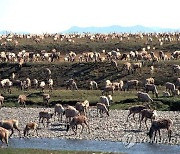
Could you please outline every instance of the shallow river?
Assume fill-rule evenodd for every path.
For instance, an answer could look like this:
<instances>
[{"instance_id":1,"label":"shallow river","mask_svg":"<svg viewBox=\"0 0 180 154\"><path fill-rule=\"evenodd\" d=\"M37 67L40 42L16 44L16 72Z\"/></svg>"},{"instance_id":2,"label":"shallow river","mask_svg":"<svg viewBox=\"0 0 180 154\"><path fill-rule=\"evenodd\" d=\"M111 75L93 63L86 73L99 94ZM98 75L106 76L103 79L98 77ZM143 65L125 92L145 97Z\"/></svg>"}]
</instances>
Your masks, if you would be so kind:
<instances>
[{"instance_id":1,"label":"shallow river","mask_svg":"<svg viewBox=\"0 0 180 154\"><path fill-rule=\"evenodd\" d=\"M152 154L157 153L170 154L168 153L174 154L172 153L176 154L180 153L180 146L176 145L169 145L146 143L131 143L119 142L103 141L87 140L83 140L61 139L53 138L55 139L49 138L30 138L32 139L25 138L27 139L21 138L11 138L9 142L9 147L18 148L28 148L41 149L60 150L68 150L87 151L92 151L111 152L124 152L136 154L145 153L150 153Z\"/></svg>"}]
</instances>

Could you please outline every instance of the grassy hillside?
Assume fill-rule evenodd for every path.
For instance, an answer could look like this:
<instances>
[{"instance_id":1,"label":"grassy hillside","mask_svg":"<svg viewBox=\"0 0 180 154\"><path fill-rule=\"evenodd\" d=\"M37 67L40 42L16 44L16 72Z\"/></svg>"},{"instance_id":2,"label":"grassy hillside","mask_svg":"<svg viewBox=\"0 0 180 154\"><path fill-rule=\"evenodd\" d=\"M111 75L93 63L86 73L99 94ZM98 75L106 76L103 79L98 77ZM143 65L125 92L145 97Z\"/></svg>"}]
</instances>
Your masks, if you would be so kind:
<instances>
[{"instance_id":1,"label":"grassy hillside","mask_svg":"<svg viewBox=\"0 0 180 154\"><path fill-rule=\"evenodd\" d=\"M99 90L89 91L89 81L94 80L98 82L99 88L103 87L105 80L110 79L108 80L114 81L134 79L138 79L142 85L145 79L151 77L155 77L155 82L158 86L158 90L160 94L158 98L154 98L154 102L153 106L159 110L180 110L180 101L179 97L175 97L165 98L162 97L162 91L165 90L164 84L168 81L176 83L175 82L178 76L172 74L172 64L178 64L180 61L169 61L165 62L161 62L155 65L155 72L152 74L150 74L149 69L150 63L146 63L144 67L133 74L129 74L126 72L122 71L122 62L118 62L119 71L114 70L114 69L109 62L101 63L102 62L94 63L36 63L25 63L21 70L16 69L17 64L3 63L0 64L0 78L9 78L13 71L16 75L16 79L24 80L28 77L31 79L37 78L40 81L44 80L45 82L48 78L46 73L45 68L49 68L52 72L52 77L55 83L53 92L50 92L51 97L50 102L50 106L54 106L54 104L59 103L66 103L74 105L78 101L82 101L86 99L90 101L91 105L95 105L99 98L101 91ZM32 106L43 105L42 94L39 89L37 90L32 89L24 92L15 88L12 89L12 94L4 94L5 98L5 106L17 106L17 99L18 95L24 93L29 97L27 102L28 106ZM111 108L114 109L128 109L128 107L137 104L143 104L137 100L136 91L133 90L128 92L118 92L117 90L113 96L114 103ZM74 78L77 82L77 85L80 90L78 91L64 90L65 86L64 82L70 78ZM47 86L45 89L45 93L49 93ZM0 93L5 93L1 90L0 88ZM153 95L150 93L151 97Z\"/></svg>"},{"instance_id":2,"label":"grassy hillside","mask_svg":"<svg viewBox=\"0 0 180 154\"><path fill-rule=\"evenodd\" d=\"M151 36L153 41L148 41L148 37L146 34L143 39L139 39L135 38L135 35L129 35L129 40L127 37L120 41L120 37L113 38L113 40L110 36L105 42L103 39L90 40L89 38L91 37L85 37L81 38L77 37L78 38L73 38L74 42L75 43L69 42L66 40L68 39L54 41L54 39L53 34L50 38L50 36L45 37L44 39L37 43L34 39L21 38L16 38L17 42L18 40L18 45L16 45L12 42L7 42L7 46L0 46L0 51L14 52L16 53L24 49L28 51L29 52L39 52L42 50L50 51L55 48L56 50L61 52L62 53L66 53L70 51L75 51L76 53L80 53L88 51L94 51L101 52L104 48L107 52L108 51L114 50L118 48L122 52L140 50L148 45L152 46L150 47L154 47L158 50L161 50L171 52L180 49L180 45L179 41L177 41L178 37L174 35L174 41L170 42L164 42L163 46L160 46L160 44L158 40L160 38L156 38L154 34ZM3 40L0 40L0 43L3 43Z\"/></svg>"},{"instance_id":3,"label":"grassy hillside","mask_svg":"<svg viewBox=\"0 0 180 154\"><path fill-rule=\"evenodd\" d=\"M54 90L51 94L50 105L53 105L58 102L63 103L74 103L88 98L91 104L95 104L101 94L101 90L93 91L88 91L90 81L95 80L98 84L100 90L107 79L111 80L112 82L121 80L126 81L132 79L136 79L140 81L141 89L145 79L151 77L155 78L155 83L158 87L158 91L162 94L162 91L165 89L164 86L167 81L175 83L177 78L180 77L176 74L173 74L172 69L172 64L180 64L180 60L166 61L153 64L155 70L153 74L150 73L151 62L146 62L141 71L139 70L133 74L129 74L121 69L122 68L124 61L118 61L118 71L115 70L109 62L98 62L94 63L90 62L86 63L79 63L77 58L75 63L63 62L64 55L71 51L77 52L78 56L83 52L96 51L102 54L102 50L109 51L119 49L120 53L134 51L142 51L142 48L151 47L149 52L155 49L155 53L161 50L165 52L169 57L172 51L180 50L180 44L178 40L179 35L170 35L173 41L163 41L163 45L160 45L159 39L166 36L159 34L158 37L153 34L144 35L142 40L138 35L129 34L115 35L109 34L106 40L99 35L101 34L96 34L96 38L91 39L89 34L85 34L87 37L81 37L77 34L67 36L59 35L60 38L54 41L55 34L45 34L42 39L40 36L33 36L29 38L26 36L22 38L14 36L12 41L7 41L5 37L0 40L0 51L11 52L17 53L25 49L28 52L32 52L39 53L43 50L50 52L54 49L61 53L60 61L51 63L47 62L31 63L32 62L24 63L21 69L18 69L17 63L0 63L0 79L10 78L12 73L16 74L15 79L24 80L28 77L32 80L36 78L39 81L48 81L48 76L46 70L48 67L52 72L52 78L54 81ZM39 89L37 90L32 89L28 92L24 92L14 88L12 94L4 93L0 87L0 93L3 93L5 97L6 106L14 106L18 96L21 93L28 95L28 105L42 105L42 94ZM114 104L111 108L117 108L126 109L131 105L140 103L137 99L136 91L131 91L128 93L120 92L116 92L113 97L114 99ZM160 98L156 99L154 105L157 109L166 110L180 110L179 99L178 97L174 98L162 98L160 94ZM81 89L77 92L73 91L65 91L65 81L71 78L73 78L77 83L78 88ZM18 44L15 44L14 40L18 41ZM45 93L49 92L46 87ZM35 41L38 37L40 41ZM68 41L70 37L72 41ZM6 41L5 45L2 44Z\"/></svg>"},{"instance_id":4,"label":"grassy hillside","mask_svg":"<svg viewBox=\"0 0 180 154\"><path fill-rule=\"evenodd\" d=\"M45 68L49 68L52 72L52 80L53 78L55 84L54 86L59 88L60 87L64 87L64 82L69 79L71 78L75 79L76 82L77 80L77 84L80 89L88 89L89 87L89 81L92 80L98 81L97 82L100 88L103 86L104 82L108 79L112 81L135 79L139 80L142 84L146 78L153 77L155 78L155 83L162 86L168 81L173 82L177 81L176 80L179 76L172 73L172 65L175 64L179 64L180 62L180 61L167 61L165 62L161 62L157 64L154 65L155 69L155 71L152 75L150 72L150 67L151 63L146 63L143 67L141 71L139 70L133 74L128 74L127 72L123 71L122 72L122 68L123 62L119 62L118 65L119 71L117 71L113 68L109 62L103 62L91 63L93 62L85 63L50 63L46 62L42 63L27 63L23 64L23 66L21 70L17 69L17 64L7 63L0 63L0 77L1 79L5 78L9 78L13 72L16 74L16 79L24 80L28 77L31 79L37 78L40 81L44 80L45 82L47 79L47 73L45 69Z\"/></svg>"}]
</instances>

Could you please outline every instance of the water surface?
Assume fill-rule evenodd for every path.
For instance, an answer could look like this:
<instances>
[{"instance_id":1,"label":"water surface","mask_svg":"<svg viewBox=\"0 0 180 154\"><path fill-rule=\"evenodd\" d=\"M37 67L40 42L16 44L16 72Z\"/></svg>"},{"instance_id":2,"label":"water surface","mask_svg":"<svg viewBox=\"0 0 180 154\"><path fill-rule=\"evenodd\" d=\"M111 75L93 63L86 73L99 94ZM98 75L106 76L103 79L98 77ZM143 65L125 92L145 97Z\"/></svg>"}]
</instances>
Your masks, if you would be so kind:
<instances>
[{"instance_id":1,"label":"water surface","mask_svg":"<svg viewBox=\"0 0 180 154\"><path fill-rule=\"evenodd\" d=\"M75 140L70 139L46 138L30 138L32 139L25 138L27 139L21 138L22 139L17 138L13 138L9 140L9 147L18 148L29 148L40 149L61 150L66 150L87 151L91 151L112 152L124 152L136 154L145 153L150 153L152 154L157 153L170 154L168 153L175 154L180 153L180 146L178 145L169 145L146 143L131 143L129 144L121 142L102 141L90 140L81 140L73 139Z\"/></svg>"}]
</instances>

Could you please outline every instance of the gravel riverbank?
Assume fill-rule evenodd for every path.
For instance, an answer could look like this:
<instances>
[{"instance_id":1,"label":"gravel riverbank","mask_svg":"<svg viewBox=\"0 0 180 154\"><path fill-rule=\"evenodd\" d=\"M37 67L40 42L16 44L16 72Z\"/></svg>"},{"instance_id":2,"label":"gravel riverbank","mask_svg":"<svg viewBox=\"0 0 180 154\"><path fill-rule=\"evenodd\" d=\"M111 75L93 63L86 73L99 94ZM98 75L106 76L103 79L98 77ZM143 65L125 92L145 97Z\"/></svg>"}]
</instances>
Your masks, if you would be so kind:
<instances>
[{"instance_id":1,"label":"gravel riverbank","mask_svg":"<svg viewBox=\"0 0 180 154\"><path fill-rule=\"evenodd\" d=\"M97 117L96 108L92 107L90 109L90 114L88 118L89 123L90 127L90 135L88 132L86 126L82 134L79 134L80 130L78 130L78 134L74 135L72 131L66 132L66 128L64 123L59 123L58 120L53 118L49 127L44 128L40 122L39 126L38 135L31 133L32 137L45 138L56 138L77 139L102 140L114 141L131 142L139 142L137 143L150 142L146 134L147 130L143 122L141 130L139 130L139 123L132 120L132 116L129 120L129 122L125 122L128 114L127 110L110 110L110 115L108 118L105 114L103 117ZM10 119L19 119L19 127L21 130L22 137L23 135L23 130L27 122L33 121L38 123L38 114L40 111L47 110L51 112L55 112L53 108L43 109L45 108L1 108L0 114L1 120ZM158 111L158 118L168 118L172 119L174 124L172 134L172 139L170 143L168 143L167 136L167 130L162 130L161 132L162 136L162 140L157 143L167 144L178 145L180 144L180 112L166 111ZM13 137L18 137L18 132L15 130ZM148 121L148 125L150 126L150 121Z\"/></svg>"}]
</instances>

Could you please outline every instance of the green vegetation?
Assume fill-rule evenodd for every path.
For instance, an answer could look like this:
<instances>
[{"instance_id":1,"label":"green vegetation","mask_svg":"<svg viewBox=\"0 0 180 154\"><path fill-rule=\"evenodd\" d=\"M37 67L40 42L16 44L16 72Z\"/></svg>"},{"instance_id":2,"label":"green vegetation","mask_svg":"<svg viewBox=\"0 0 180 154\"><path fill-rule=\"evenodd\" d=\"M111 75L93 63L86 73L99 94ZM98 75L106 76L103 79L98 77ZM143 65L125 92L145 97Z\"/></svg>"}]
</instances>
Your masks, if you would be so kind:
<instances>
[{"instance_id":1,"label":"green vegetation","mask_svg":"<svg viewBox=\"0 0 180 154\"><path fill-rule=\"evenodd\" d=\"M160 98L154 98L154 102L153 106L159 110L180 110L180 100L178 97L162 98L162 91L165 90L164 86L167 81L175 83L177 78L180 77L176 74L173 74L172 69L172 64L180 64L180 60L175 60L163 61L154 64L155 70L153 74L150 73L150 67L153 62L146 62L141 71L139 70L133 74L129 74L121 69L122 68L124 61L118 61L118 72L112 67L110 62L100 62L92 63L94 62L80 63L76 62L72 63L66 62L62 62L65 54L70 51L74 51L78 54L83 52L92 51L100 52L104 49L108 51L119 49L121 53L133 50L139 51L148 45L155 47L156 51L162 50L169 55L172 52L180 49L180 45L176 38L171 42L164 42L163 46L160 46L158 39L155 35L152 35L153 42L148 42L148 37L146 34L143 39L137 39L134 34L129 36L130 39L124 38L121 41L119 37L112 38L110 37L105 41L102 39L91 41L89 37L81 38L77 37L73 39L75 43L68 42L67 39L54 41L52 36L47 35L44 39L37 43L33 38L29 39L25 38L16 38L19 43L16 47L13 42L7 42L7 46L0 46L0 51L12 52L16 53L24 49L29 52L36 52L40 53L41 50L45 50L48 52L55 48L56 50L61 52L60 62L58 61L50 63L51 62L41 62L31 63L33 62L24 63L22 69L17 69L17 63L0 63L0 79L10 78L12 73L16 73L16 78L22 81L29 77L31 80L36 78L39 81L43 81L47 82L47 76L45 68L49 68L52 72L52 78L54 81L54 89L52 93L51 92L50 107L57 103L67 104L74 104L78 101L82 101L86 99L90 101L91 105L95 105L101 94L101 90L93 91L89 91L89 81L94 80L98 83L99 89L102 89L107 78L113 82L121 80L126 81L132 79L136 79L140 81L141 88L145 79L151 77L155 78L155 83L158 87L158 90L160 94ZM42 106L42 94L38 88L38 90L32 89L26 92L24 92L16 88L12 88L12 94L4 93L0 87L0 91L5 97L5 106L18 106L17 101L18 95L23 93L28 96L27 106ZM138 102L135 91L123 92L118 92L116 91L113 97L114 102L111 108L114 109L128 109L129 106L136 104L142 104L142 102ZM77 85L80 90L76 91L65 90L65 81L72 78L77 82ZM49 93L46 86L45 93Z\"/></svg>"},{"instance_id":2,"label":"green vegetation","mask_svg":"<svg viewBox=\"0 0 180 154\"><path fill-rule=\"evenodd\" d=\"M49 92L48 90L45 90L45 93L49 93L51 97L50 102L50 107L52 107L57 103L75 105L75 103L79 101L83 101L87 99L90 103L90 105L96 105L99 99L100 94L101 96L101 91L99 90L83 90L73 91L69 90L55 89L57 90L53 90L53 92ZM42 92L39 91L41 90L36 90L32 89L28 91L23 92L23 91L13 88L12 90L12 94L4 94L5 98L5 105L3 106L10 107L18 107L20 106L17 102L18 95L23 93L27 96L28 100L26 104L27 104L27 107L32 107L43 106ZM113 96L113 104L111 105L111 109L128 109L130 106L138 104L146 104L138 101L135 90L131 90L127 92L121 91L115 91L114 95ZM162 97L162 90L159 90L160 95L161 94L159 98L154 98L154 102L150 105L158 110L163 110L161 111L168 110L173 110L175 111L180 110L180 98L176 96L177 97L170 97L168 98ZM153 97L151 93L149 94Z\"/></svg>"},{"instance_id":3,"label":"green vegetation","mask_svg":"<svg viewBox=\"0 0 180 154\"><path fill-rule=\"evenodd\" d=\"M69 42L68 43L67 39L54 41L54 39L53 35L51 36L45 36L45 38L39 42L36 42L35 39L19 38L15 39L19 42L17 46L15 46L13 42L8 42L6 46L0 46L0 51L15 52L20 51L24 49L30 52L39 52L42 50L50 51L55 48L57 50L62 52L60 53L66 53L70 51L75 51L76 53L80 53L88 51L95 51L99 52L105 49L106 51L110 51L118 48L121 52L125 52L133 50L133 51L138 50L136 51L140 50L148 45L150 45L158 50L169 51L171 52L180 49L180 45L176 37L174 41L170 42L164 42L163 46L158 45L160 44L157 37L154 35L151 36L153 40L152 42L148 41L148 36L146 35L145 34L143 39L139 39L135 38L135 35L129 35L129 41L127 38L123 38L123 40L120 40L120 37L113 38L113 40L110 36L105 42L103 39L99 39L92 41L89 38L91 37L79 38L80 37L73 38L74 42L75 43ZM0 42L1 44L3 41Z\"/></svg>"},{"instance_id":4,"label":"green vegetation","mask_svg":"<svg viewBox=\"0 0 180 154\"><path fill-rule=\"evenodd\" d=\"M54 106L54 104L59 103L66 104L66 103L74 105L78 101L82 101L86 99L90 101L91 105L95 105L99 98L101 94L101 90L97 90L89 91L89 81L93 80L97 81L99 88L101 89L107 79L111 80L112 82L122 80L139 79L141 87L145 79L151 77L155 78L155 84L158 85L158 90L160 94L158 99L155 98L155 103L152 105L159 110L180 110L180 98L178 97L162 98L162 91L165 90L164 84L168 81L175 83L176 79L180 76L172 74L172 64L178 64L180 61L169 61L165 62L161 62L155 65L155 71L151 76L149 69L150 63L146 63L141 72L140 70L133 74L129 74L125 71L121 71L123 62L118 62L119 68L119 72L115 71L108 62L102 63L91 63L93 62L85 63L60 63L56 62L52 63L45 62L35 63L25 63L21 70L16 70L16 64L8 63L0 63L0 78L10 78L10 76L13 72L16 74L16 78L23 81L28 77L31 79L35 78L41 81L47 81L47 76L45 68L49 68L52 72L52 78L54 81L54 88L53 92L49 92L47 86L45 89L45 93L50 93L51 98L50 101L50 106ZM0 91L5 97L5 105L10 107L14 106L18 106L17 101L18 95L23 93L28 96L27 106L43 106L42 94L38 88L38 90L32 89L28 91L22 91L17 88L12 88L12 94L4 93L1 88ZM126 109L130 106L141 103L137 101L136 91L132 90L128 92L120 92L116 91L113 97L114 104L112 105L112 109ZM76 82L77 80L77 85L80 90L78 91L65 90L65 81L70 78L74 78Z\"/></svg>"},{"instance_id":5,"label":"green vegetation","mask_svg":"<svg viewBox=\"0 0 180 154\"><path fill-rule=\"evenodd\" d=\"M34 149L23 149L7 148L1 148L0 151L0 153L5 154L116 154L113 152L109 152L111 153L105 152L99 152L83 151L66 151L54 150L50 150Z\"/></svg>"},{"instance_id":6,"label":"green vegetation","mask_svg":"<svg viewBox=\"0 0 180 154\"><path fill-rule=\"evenodd\" d=\"M52 78L55 84L55 88L65 87L65 81L71 78L75 79L77 82L78 88L83 89L89 89L89 82L94 79L98 84L99 88L103 88L104 82L108 79L112 81L112 82L122 80L138 79L143 85L143 81L147 78L152 77L155 79L155 85L162 86L168 81L175 83L176 79L180 76L172 72L172 64L179 64L180 62L179 60L174 60L172 61L160 62L154 65L155 71L152 75L150 72L150 66L153 65L149 62L145 63L141 71L138 70L135 74L129 74L125 71L122 70L123 63L122 61L118 62L119 71L117 71L113 68L109 62L99 62L95 63L91 62L85 63L70 63L66 62L62 63L55 62L51 63L47 62L31 63L25 63L20 71L16 69L17 64L13 63L0 63L0 77L1 79L5 78L9 78L13 72L16 74L16 79L24 80L28 77L31 79L35 79L47 81L47 76L45 68L49 68L52 72Z\"/></svg>"}]
</instances>

